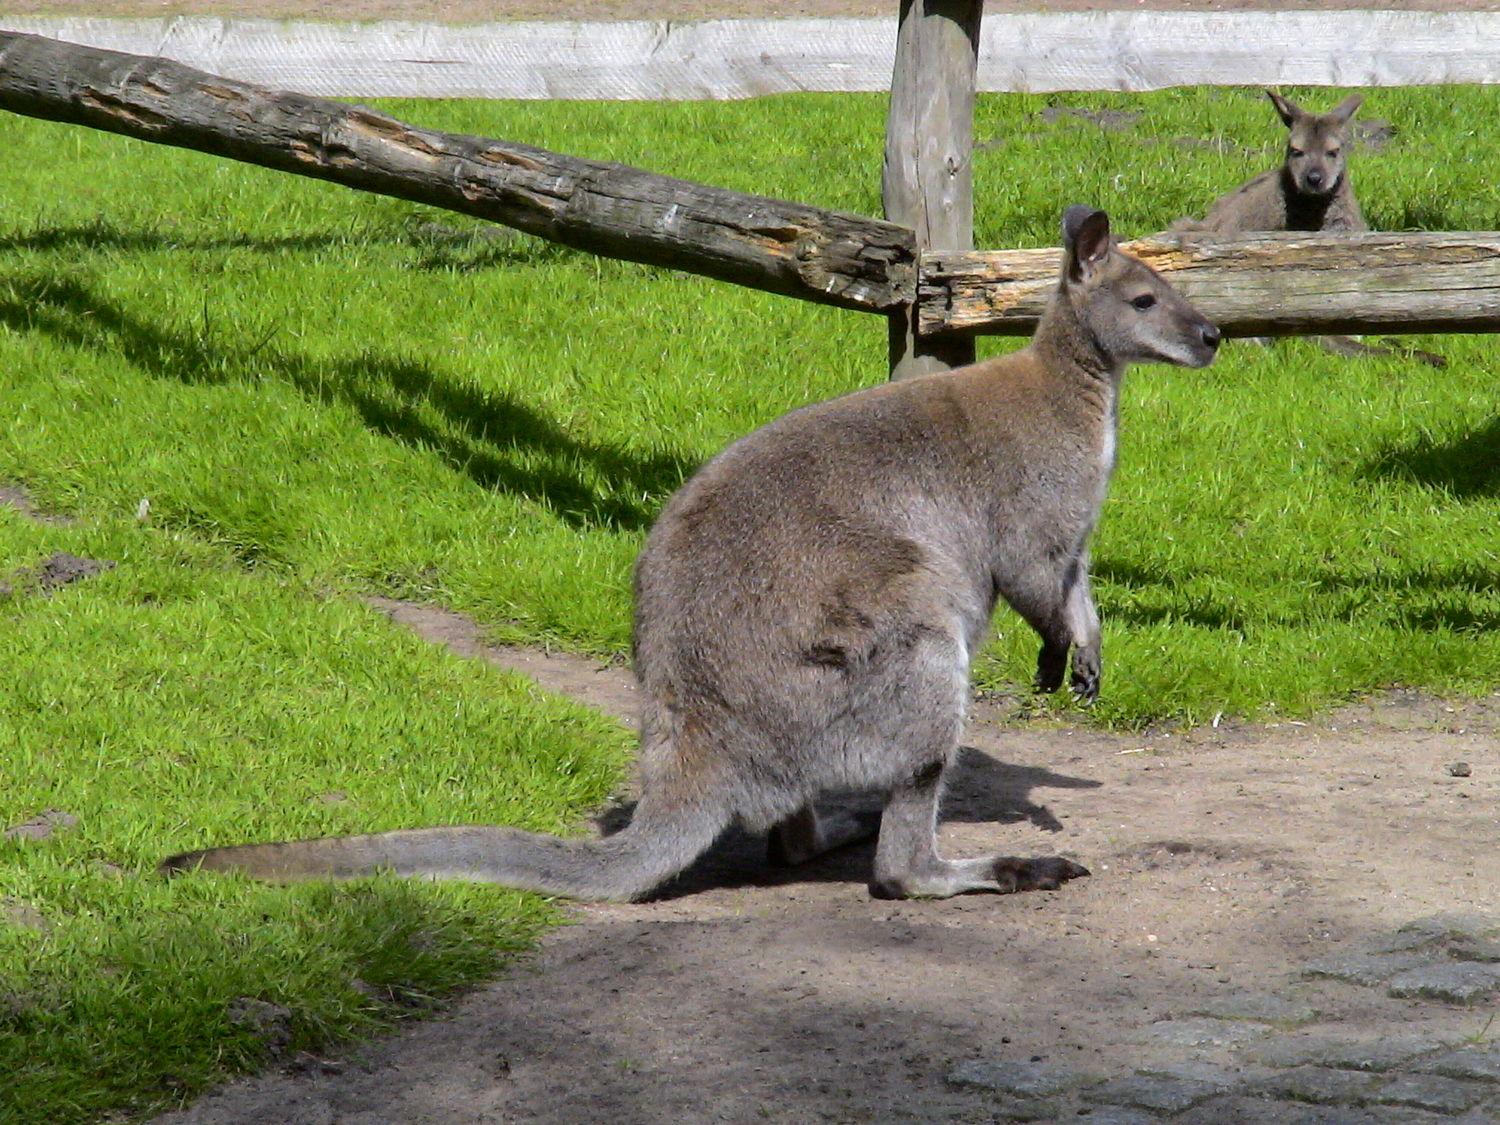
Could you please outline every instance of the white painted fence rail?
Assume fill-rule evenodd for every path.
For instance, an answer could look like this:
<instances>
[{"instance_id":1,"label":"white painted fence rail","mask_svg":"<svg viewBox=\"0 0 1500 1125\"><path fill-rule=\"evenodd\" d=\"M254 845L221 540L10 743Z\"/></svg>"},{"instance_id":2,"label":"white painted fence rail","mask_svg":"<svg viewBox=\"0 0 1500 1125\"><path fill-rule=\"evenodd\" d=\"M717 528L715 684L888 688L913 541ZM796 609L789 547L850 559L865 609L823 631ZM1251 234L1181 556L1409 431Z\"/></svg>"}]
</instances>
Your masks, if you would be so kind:
<instances>
[{"instance_id":1,"label":"white painted fence rail","mask_svg":"<svg viewBox=\"0 0 1500 1125\"><path fill-rule=\"evenodd\" d=\"M34 33L92 46L168 58L240 80L313 95L650 100L730 99L799 91L850 92L887 90L891 79L897 25L891 18L713 20L700 22L509 23L446 25L388 22L345 24L192 17L139 20L0 16L0 29ZM1274 85L1384 86L1500 82L1500 12L1352 11L1240 12L1101 11L1076 13L996 13L983 22L978 73L981 91L1140 91L1180 85Z\"/></svg>"}]
</instances>

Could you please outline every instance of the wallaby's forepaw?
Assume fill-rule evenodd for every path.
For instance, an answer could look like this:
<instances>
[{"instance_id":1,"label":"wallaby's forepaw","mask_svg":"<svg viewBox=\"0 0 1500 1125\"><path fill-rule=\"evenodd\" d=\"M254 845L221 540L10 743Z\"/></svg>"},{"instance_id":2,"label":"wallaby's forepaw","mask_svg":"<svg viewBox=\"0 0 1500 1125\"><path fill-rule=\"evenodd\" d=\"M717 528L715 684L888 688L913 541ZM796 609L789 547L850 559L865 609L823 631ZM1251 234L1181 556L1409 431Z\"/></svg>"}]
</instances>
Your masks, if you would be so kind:
<instances>
[{"instance_id":1,"label":"wallaby's forepaw","mask_svg":"<svg viewBox=\"0 0 1500 1125\"><path fill-rule=\"evenodd\" d=\"M1055 890L1068 880L1091 875L1088 869L1061 856L1027 858L1005 857L995 860L994 875L1001 894L1035 890Z\"/></svg>"},{"instance_id":2,"label":"wallaby's forepaw","mask_svg":"<svg viewBox=\"0 0 1500 1125\"><path fill-rule=\"evenodd\" d=\"M1070 687L1075 698L1082 706L1091 706L1097 699L1101 684L1101 662L1097 651L1090 653L1083 650L1076 650L1074 654Z\"/></svg>"}]
</instances>

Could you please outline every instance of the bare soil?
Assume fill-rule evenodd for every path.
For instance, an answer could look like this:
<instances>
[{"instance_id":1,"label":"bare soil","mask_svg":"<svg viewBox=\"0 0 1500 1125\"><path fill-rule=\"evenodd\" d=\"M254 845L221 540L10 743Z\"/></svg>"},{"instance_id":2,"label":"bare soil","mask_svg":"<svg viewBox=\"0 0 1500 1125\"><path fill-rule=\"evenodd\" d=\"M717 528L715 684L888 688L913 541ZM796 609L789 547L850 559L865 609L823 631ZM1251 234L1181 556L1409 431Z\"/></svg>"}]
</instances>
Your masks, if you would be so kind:
<instances>
[{"instance_id":1,"label":"bare soil","mask_svg":"<svg viewBox=\"0 0 1500 1125\"><path fill-rule=\"evenodd\" d=\"M1312 959L1377 943L1404 925L1440 914L1500 919L1500 695L1459 703L1396 691L1312 723L1236 724L1134 735L1016 723L1013 707L979 702L944 813L943 844L949 853L1062 853L1088 864L1094 874L1057 892L891 903L867 895L871 848L862 844L793 871L767 867L762 840L735 835L652 903L571 907L574 924L552 933L530 960L442 1016L342 1057L235 1083L161 1125L255 1122L617 1122L990 1120L1010 1103L988 1090L957 1086L947 1076L964 1060L1041 1061L1101 1076L1211 1064L1255 1072L1237 1043L1177 1043L1183 1017L1257 999L1311 1010L1307 1033L1342 1032L1365 1038L1423 1035L1447 1043L1482 1031L1485 1009L1405 999L1343 982L1303 978ZM463 619L441 610L385 601L379 608L427 636L628 717L634 688L626 671L570 656L487 648ZM1410 1106L1380 1120L1431 1120ZM1454 777L1448 766L1466 761L1471 775ZM1257 1023L1253 1035L1291 1033Z\"/></svg>"}]
</instances>

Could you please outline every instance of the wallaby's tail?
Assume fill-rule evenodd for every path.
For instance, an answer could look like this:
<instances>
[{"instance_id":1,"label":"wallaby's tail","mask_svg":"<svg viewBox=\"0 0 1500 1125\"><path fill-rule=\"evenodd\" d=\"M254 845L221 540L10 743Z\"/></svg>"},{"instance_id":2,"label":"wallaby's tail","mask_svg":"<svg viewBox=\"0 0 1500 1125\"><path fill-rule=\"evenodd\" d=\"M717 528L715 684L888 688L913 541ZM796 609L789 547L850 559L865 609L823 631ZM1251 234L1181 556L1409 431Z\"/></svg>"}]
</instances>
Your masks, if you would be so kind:
<instances>
[{"instance_id":1,"label":"wallaby's tail","mask_svg":"<svg viewBox=\"0 0 1500 1125\"><path fill-rule=\"evenodd\" d=\"M385 870L400 875L485 882L586 900L628 900L640 898L683 869L711 845L730 820L729 812L697 804L688 808L655 808L648 795L640 801L630 825L615 835L599 839L566 839L498 827L476 826L427 828L355 836L216 848L181 854L165 860L158 869L165 874L191 870L237 871L255 878L281 882L312 879L361 877Z\"/></svg>"}]
</instances>

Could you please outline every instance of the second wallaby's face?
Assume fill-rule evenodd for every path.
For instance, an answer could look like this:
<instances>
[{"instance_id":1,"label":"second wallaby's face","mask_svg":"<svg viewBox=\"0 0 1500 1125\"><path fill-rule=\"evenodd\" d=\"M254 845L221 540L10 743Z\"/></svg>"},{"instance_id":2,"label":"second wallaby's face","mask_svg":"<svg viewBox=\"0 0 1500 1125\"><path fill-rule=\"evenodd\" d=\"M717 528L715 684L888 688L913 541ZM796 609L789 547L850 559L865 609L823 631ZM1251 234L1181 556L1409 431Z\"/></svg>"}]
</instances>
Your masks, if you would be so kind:
<instances>
[{"instance_id":1,"label":"second wallaby's face","mask_svg":"<svg viewBox=\"0 0 1500 1125\"><path fill-rule=\"evenodd\" d=\"M1312 114L1274 91L1266 91L1289 130L1284 168L1294 188L1300 194L1311 196L1328 196L1337 190L1346 173L1346 152L1348 143L1349 123L1362 101L1361 95L1352 95L1327 114Z\"/></svg>"},{"instance_id":2,"label":"second wallaby's face","mask_svg":"<svg viewBox=\"0 0 1500 1125\"><path fill-rule=\"evenodd\" d=\"M1088 333L1101 353L1117 368L1133 362L1160 362L1189 367L1205 367L1215 358L1221 333L1158 273L1113 245L1107 214L1084 207L1070 207L1064 217L1064 290L1082 328Z\"/></svg>"}]
</instances>

